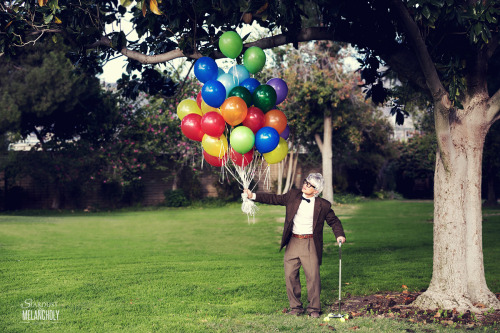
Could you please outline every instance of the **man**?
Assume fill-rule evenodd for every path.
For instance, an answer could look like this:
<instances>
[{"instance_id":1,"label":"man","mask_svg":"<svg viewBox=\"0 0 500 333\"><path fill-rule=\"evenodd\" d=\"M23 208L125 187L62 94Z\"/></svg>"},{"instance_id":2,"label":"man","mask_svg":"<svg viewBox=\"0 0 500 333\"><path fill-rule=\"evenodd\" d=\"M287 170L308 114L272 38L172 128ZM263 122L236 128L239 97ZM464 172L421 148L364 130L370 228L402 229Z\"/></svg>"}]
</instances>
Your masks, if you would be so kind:
<instances>
[{"instance_id":1,"label":"man","mask_svg":"<svg viewBox=\"0 0 500 333\"><path fill-rule=\"evenodd\" d=\"M302 265L306 278L308 297L308 303L307 312L311 317L318 318L320 314L320 297L321 287L319 267L322 261L323 239L323 228L325 220L332 229L338 242L345 242L345 234L341 223L331 208L331 202L318 197L324 186L324 179L320 173L312 173L305 179L301 190L293 189L282 195L278 195L259 192L255 194L245 188L244 193L251 199L262 203L286 206L286 214L280 251L285 245L284 266L287 294L290 305L288 314L299 315L304 313L301 300L301 288L299 270Z\"/></svg>"}]
</instances>

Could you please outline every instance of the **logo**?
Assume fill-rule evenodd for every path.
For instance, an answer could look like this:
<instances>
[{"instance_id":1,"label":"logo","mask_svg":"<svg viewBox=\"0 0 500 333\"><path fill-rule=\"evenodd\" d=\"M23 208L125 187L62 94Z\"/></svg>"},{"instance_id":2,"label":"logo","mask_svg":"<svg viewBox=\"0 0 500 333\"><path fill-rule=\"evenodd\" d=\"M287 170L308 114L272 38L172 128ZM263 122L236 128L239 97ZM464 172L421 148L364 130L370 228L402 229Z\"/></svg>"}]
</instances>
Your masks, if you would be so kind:
<instances>
[{"instance_id":1,"label":"logo","mask_svg":"<svg viewBox=\"0 0 500 333\"><path fill-rule=\"evenodd\" d=\"M23 322L42 321L58 321L59 319L60 310L56 309L57 307L57 302L44 302L38 301L31 299L27 299L21 304L22 312L22 318Z\"/></svg>"}]
</instances>

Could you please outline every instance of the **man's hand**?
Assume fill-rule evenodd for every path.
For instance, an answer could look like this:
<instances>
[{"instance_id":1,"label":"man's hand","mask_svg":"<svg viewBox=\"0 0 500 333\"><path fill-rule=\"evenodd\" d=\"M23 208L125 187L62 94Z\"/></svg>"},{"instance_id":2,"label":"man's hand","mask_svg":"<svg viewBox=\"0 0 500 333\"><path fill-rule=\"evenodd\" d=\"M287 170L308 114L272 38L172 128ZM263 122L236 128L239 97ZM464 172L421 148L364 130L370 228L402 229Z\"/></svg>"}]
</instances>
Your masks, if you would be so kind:
<instances>
[{"instance_id":1,"label":"man's hand","mask_svg":"<svg viewBox=\"0 0 500 333\"><path fill-rule=\"evenodd\" d=\"M344 238L346 237L340 236L338 237L337 238L337 243L345 243L346 239Z\"/></svg>"},{"instance_id":2,"label":"man's hand","mask_svg":"<svg viewBox=\"0 0 500 333\"><path fill-rule=\"evenodd\" d=\"M248 189L244 189L243 193L247 194L247 196L250 200L253 196L253 193Z\"/></svg>"}]
</instances>

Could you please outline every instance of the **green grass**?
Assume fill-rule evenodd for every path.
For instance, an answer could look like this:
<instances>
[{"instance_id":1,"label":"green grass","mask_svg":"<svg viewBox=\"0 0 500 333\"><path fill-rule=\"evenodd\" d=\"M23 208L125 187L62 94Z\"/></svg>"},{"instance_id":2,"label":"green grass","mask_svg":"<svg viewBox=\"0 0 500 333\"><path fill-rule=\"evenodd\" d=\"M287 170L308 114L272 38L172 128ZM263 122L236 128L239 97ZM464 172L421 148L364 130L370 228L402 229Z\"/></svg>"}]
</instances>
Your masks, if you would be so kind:
<instances>
[{"instance_id":1,"label":"green grass","mask_svg":"<svg viewBox=\"0 0 500 333\"><path fill-rule=\"evenodd\" d=\"M237 204L224 207L95 213L40 213L0 215L0 332L59 332L210 332L331 331L321 321L302 317L290 317L280 312L288 305L285 290L282 265L283 252L278 252L284 212L282 207L260 205L256 223L250 225ZM432 273L432 202L369 201L335 208L344 225L348 241L342 248L343 293L354 295L370 294L379 291L400 290L403 283L412 291L427 287ZM484 247L486 278L491 291L500 292L500 269L497 264L500 258L500 247L496 244L500 231L500 218L493 209L484 212ZM325 227L325 252L321 269L323 311L328 312L330 304L335 306L338 290L338 252L331 230ZM363 318L335 324L336 330L350 332L353 326L360 326L357 331L396 332L423 329L417 325L393 320ZM22 321L22 306L27 307L28 301L52 303L52 309L59 311L59 321ZM445 332L444 327L426 326Z\"/></svg>"}]
</instances>

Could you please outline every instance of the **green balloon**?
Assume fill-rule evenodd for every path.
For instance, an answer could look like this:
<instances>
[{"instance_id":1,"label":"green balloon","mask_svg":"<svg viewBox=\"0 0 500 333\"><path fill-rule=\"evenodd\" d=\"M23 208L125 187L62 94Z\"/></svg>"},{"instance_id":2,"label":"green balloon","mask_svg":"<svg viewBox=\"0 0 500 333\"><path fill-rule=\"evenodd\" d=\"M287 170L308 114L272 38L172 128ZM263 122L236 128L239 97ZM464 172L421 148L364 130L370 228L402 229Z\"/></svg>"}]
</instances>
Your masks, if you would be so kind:
<instances>
[{"instance_id":1,"label":"green balloon","mask_svg":"<svg viewBox=\"0 0 500 333\"><path fill-rule=\"evenodd\" d=\"M222 53L227 57L233 59L240 55L243 48L243 43L241 38L236 32L232 31L228 31L223 33L219 40L219 48Z\"/></svg>"},{"instance_id":2,"label":"green balloon","mask_svg":"<svg viewBox=\"0 0 500 333\"><path fill-rule=\"evenodd\" d=\"M255 142L255 138L254 134L251 129L245 126L238 126L232 130L230 137L230 144L233 150L241 154L244 154L250 151L253 147Z\"/></svg>"},{"instance_id":3,"label":"green balloon","mask_svg":"<svg viewBox=\"0 0 500 333\"><path fill-rule=\"evenodd\" d=\"M253 105L252 96L252 95L248 89L242 86L235 86L229 93L228 97L235 96L242 98L245 102L248 108L249 107Z\"/></svg>"},{"instance_id":4,"label":"green balloon","mask_svg":"<svg viewBox=\"0 0 500 333\"><path fill-rule=\"evenodd\" d=\"M252 96L253 100L254 106L260 109L264 112L271 110L276 104L277 96L276 92L272 86L265 84L257 86L254 91Z\"/></svg>"},{"instance_id":5,"label":"green balloon","mask_svg":"<svg viewBox=\"0 0 500 333\"><path fill-rule=\"evenodd\" d=\"M264 67L266 60L266 56L264 52L260 47L252 46L245 51L243 58L243 63L245 68L251 73L256 73L260 71Z\"/></svg>"}]
</instances>

